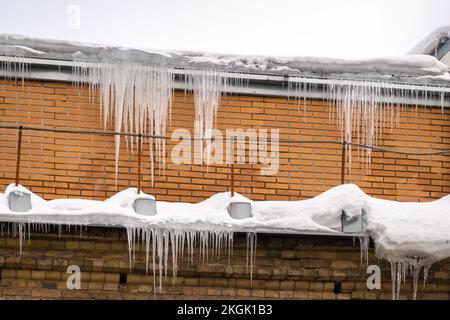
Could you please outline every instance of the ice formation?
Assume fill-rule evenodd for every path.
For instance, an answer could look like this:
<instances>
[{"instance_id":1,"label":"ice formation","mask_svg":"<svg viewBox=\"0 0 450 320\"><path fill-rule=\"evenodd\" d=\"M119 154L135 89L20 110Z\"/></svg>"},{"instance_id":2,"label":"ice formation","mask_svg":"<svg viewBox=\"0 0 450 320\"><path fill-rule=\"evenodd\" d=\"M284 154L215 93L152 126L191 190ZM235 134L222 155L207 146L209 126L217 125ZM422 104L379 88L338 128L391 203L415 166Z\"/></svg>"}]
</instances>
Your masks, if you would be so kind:
<instances>
[{"instance_id":1,"label":"ice formation","mask_svg":"<svg viewBox=\"0 0 450 320\"><path fill-rule=\"evenodd\" d=\"M414 203L390 201L367 197L366 202L366 210L370 223L370 234L376 245L376 255L385 258L391 263L393 288L393 297L398 299L402 280L410 270L413 280L413 297L416 297L419 273L423 269L424 280L426 280L429 269L433 263L450 257L450 195L437 200L426 203Z\"/></svg>"},{"instance_id":2,"label":"ice formation","mask_svg":"<svg viewBox=\"0 0 450 320\"><path fill-rule=\"evenodd\" d=\"M113 120L115 131L119 133L125 131L137 134L164 136L171 116L171 104L175 78L184 83L183 87L193 92L195 109L194 130L196 137L203 141L200 155L201 163L209 162L209 145L222 95L248 84L248 74L267 75L281 75L286 89L286 96L305 101L314 91L321 90L330 104L343 140L348 141L348 158L351 159L351 143L375 146L385 127L395 127L398 123L401 108L406 106L406 100L415 101L416 105L427 106L429 100L440 99L442 107L449 103L450 89L449 67L430 56L416 55L402 57L359 60L346 60L326 58L298 57L270 57L256 56L252 57L189 52L174 52L168 53L40 39L4 34L0 38L0 54L4 55L0 67L7 78L26 78L31 64L29 58L65 59L73 62L73 73L76 85L88 85L92 92L100 95L100 104L104 121ZM160 164L164 164L165 139L149 139L151 171L153 176L153 161L154 155ZM116 175L117 171L121 136L115 135ZM367 147L367 160L370 160L371 149Z\"/></svg>"},{"instance_id":3,"label":"ice formation","mask_svg":"<svg viewBox=\"0 0 450 320\"><path fill-rule=\"evenodd\" d=\"M152 270L154 289L156 289L156 270L158 270L159 282L159 288L162 288L163 278L167 279L169 264L169 256L171 257L172 279L176 281L179 259L183 259L185 252L190 265L194 265L194 248L198 248L199 256L199 261L204 264L208 263L209 259L218 260L222 253L231 254L233 245L233 232L227 229L199 230L191 228L180 229L168 227L126 227L128 239L130 270L134 264L136 248L140 244L144 245L146 260L146 273L151 265ZM152 255L150 260L150 251Z\"/></svg>"},{"instance_id":4,"label":"ice formation","mask_svg":"<svg viewBox=\"0 0 450 320\"><path fill-rule=\"evenodd\" d=\"M424 287L428 276L428 272L433 262L425 258L417 257L405 257L400 260L396 261L390 261L391 267L392 293L393 300L398 300L400 295L400 290L402 281L404 282L409 271L411 273L413 280L413 299L415 300L417 296L419 277L420 272L423 267L423 271Z\"/></svg>"},{"instance_id":5,"label":"ice formation","mask_svg":"<svg viewBox=\"0 0 450 320\"><path fill-rule=\"evenodd\" d=\"M329 113L336 122L342 138L347 144L349 162L351 166L351 145L357 145L377 146L385 129L392 129L398 126L401 120L399 113L415 100L414 108L427 107L430 100L438 100L442 110L450 99L450 87L446 86L399 84L389 81L320 79L299 77L291 81L288 87L288 96L299 100L299 106L303 105L305 111L304 115L307 116L306 103L309 91L316 91L319 86L325 95L325 99L332 108ZM372 148L365 148L366 161L370 162Z\"/></svg>"},{"instance_id":6,"label":"ice formation","mask_svg":"<svg viewBox=\"0 0 450 320\"><path fill-rule=\"evenodd\" d=\"M73 69L73 73L78 80L77 84L84 84L88 85L93 94L99 92L100 107L106 129L107 122L113 119L115 133L120 133L124 131L138 135L165 136L170 115L171 102L172 98L173 76L171 69L164 66L147 66L124 62L112 64L107 62L96 65L88 64L83 61L77 61ZM154 155L160 164L165 162L165 139L157 139L149 138L151 171L153 177L153 157ZM118 164L121 136L115 134L115 163L117 179ZM131 136L130 141L132 146L133 141L139 141ZM152 154L154 145L156 150L156 155Z\"/></svg>"},{"instance_id":7,"label":"ice formation","mask_svg":"<svg viewBox=\"0 0 450 320\"><path fill-rule=\"evenodd\" d=\"M84 227L91 225L121 226L126 228L128 237L130 268L134 263L136 247L141 245L145 248L147 272L151 265L155 282L158 274L160 287L170 265L174 279L177 274L179 260L186 256L190 263L194 263L194 251L198 250L198 260L201 264L213 261L223 254L230 256L233 252L233 233L238 232L247 233L246 269L252 280L256 254L256 234L261 232L340 235L340 217L343 210L350 216L365 214L367 233L374 240L376 256L390 261L392 267L393 297L398 299L401 285L409 270L413 279L413 298L417 295L419 273L423 270L425 281L429 270L433 263L450 257L450 196L426 203L407 203L378 199L368 196L355 185L348 184L335 187L311 199L298 201L252 201L237 193L233 198L229 193L220 193L196 204L157 201L158 214L154 216L143 216L134 212L132 204L137 197L153 197L143 194L137 195L134 188L127 189L104 201L65 199L46 201L21 186L10 185L0 197L0 221L13 223L12 227L8 224L0 223L2 233L16 234L20 240L20 253L22 249L22 242L32 230L48 231L51 227L59 231L77 228L81 233ZM32 209L25 213L9 212L7 195L15 189L31 193ZM232 201L245 201L252 204L253 218L233 220L226 209ZM369 238L361 234L356 236L360 239L361 261L368 261Z\"/></svg>"},{"instance_id":8,"label":"ice formation","mask_svg":"<svg viewBox=\"0 0 450 320\"><path fill-rule=\"evenodd\" d=\"M220 103L221 95L225 84L226 78L221 77L220 73L215 70L208 70L204 72L197 72L188 78L192 81L189 86L192 90L194 94L195 118L194 128L195 138L199 139L202 146L199 150L201 151L199 155L200 159L199 163L209 163L210 153L208 146L210 145L212 137L212 132ZM203 152L205 144L207 148L205 156L204 156Z\"/></svg>"},{"instance_id":9,"label":"ice formation","mask_svg":"<svg viewBox=\"0 0 450 320\"><path fill-rule=\"evenodd\" d=\"M100 106L104 121L104 127L113 118L115 133L127 132L158 137L164 137L171 117L172 92L174 88L175 70L169 66L165 65L151 66L126 62L106 62L98 64L87 63L86 61L76 61L73 71L76 80L75 85L87 85L93 94L99 93L100 99ZM194 135L201 145L200 164L209 163L210 145L215 122L222 94L226 94L231 86L245 86L246 82L241 75L225 75L217 70L193 70L184 76L185 88L193 93L195 110L194 127ZM153 145L155 145L157 161L160 165L165 163L165 138L149 138L151 168L153 168ZM117 172L120 144L120 135L115 135L115 142L116 176Z\"/></svg>"},{"instance_id":10,"label":"ice formation","mask_svg":"<svg viewBox=\"0 0 450 320\"><path fill-rule=\"evenodd\" d=\"M18 79L20 79L23 85L24 80L29 77L30 73L31 64L30 64L28 59L22 56L16 56L14 57L3 57L0 61L0 71L2 71L2 75L4 79L11 81L17 82Z\"/></svg>"},{"instance_id":11,"label":"ice formation","mask_svg":"<svg viewBox=\"0 0 450 320\"><path fill-rule=\"evenodd\" d=\"M246 270L248 274L249 272L250 278L250 286L252 289L253 285L253 267L255 263L256 256L257 238L257 234L253 232L249 232L248 234L247 232L247 243L246 264Z\"/></svg>"}]
</instances>

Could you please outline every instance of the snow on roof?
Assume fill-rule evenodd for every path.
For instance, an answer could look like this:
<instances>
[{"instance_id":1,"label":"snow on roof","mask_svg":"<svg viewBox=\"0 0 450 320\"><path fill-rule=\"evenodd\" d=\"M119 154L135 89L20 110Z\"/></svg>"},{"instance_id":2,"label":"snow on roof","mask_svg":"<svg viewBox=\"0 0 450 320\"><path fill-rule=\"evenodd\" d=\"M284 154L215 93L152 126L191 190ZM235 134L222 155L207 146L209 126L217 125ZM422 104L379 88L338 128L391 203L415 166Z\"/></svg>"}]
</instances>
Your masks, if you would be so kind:
<instances>
[{"instance_id":1,"label":"snow on roof","mask_svg":"<svg viewBox=\"0 0 450 320\"><path fill-rule=\"evenodd\" d=\"M434 55L438 47L441 42L441 39L445 38L448 40L450 37L450 25L448 26L444 26L437 29L432 32L417 44L414 48L410 50L408 54L415 55L425 54L428 55Z\"/></svg>"},{"instance_id":2,"label":"snow on roof","mask_svg":"<svg viewBox=\"0 0 450 320\"><path fill-rule=\"evenodd\" d=\"M444 76L449 74L449 67L430 56L422 55L414 55L399 57L390 57L374 59L347 60L343 59L312 57L279 57L228 55L211 53L191 52L170 52L99 45L55 40L41 39L18 35L0 34L0 55L69 60L80 60L92 62L100 62L104 61L113 62L130 62L139 64L160 65L165 65L176 68L195 69L216 69L236 72L287 75L316 76L326 77L331 75L340 77L379 78L385 80L393 77L400 78L414 78L426 76Z\"/></svg>"}]
</instances>

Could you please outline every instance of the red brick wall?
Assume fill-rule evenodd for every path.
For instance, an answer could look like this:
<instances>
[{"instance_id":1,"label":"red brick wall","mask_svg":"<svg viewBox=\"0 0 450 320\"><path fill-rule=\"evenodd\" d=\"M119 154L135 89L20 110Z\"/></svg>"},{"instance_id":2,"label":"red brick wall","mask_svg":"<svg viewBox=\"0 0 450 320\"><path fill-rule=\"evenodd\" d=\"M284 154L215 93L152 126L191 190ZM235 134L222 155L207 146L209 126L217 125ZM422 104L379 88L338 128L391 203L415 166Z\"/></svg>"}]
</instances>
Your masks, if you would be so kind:
<instances>
[{"instance_id":1,"label":"red brick wall","mask_svg":"<svg viewBox=\"0 0 450 320\"><path fill-rule=\"evenodd\" d=\"M35 132L25 131L23 142L21 183L46 199L72 197L103 199L122 189L136 184L136 153L127 152L123 138L117 186L114 177L114 145L112 136L102 136ZM103 129L98 102L90 97L87 89L77 90L72 84L49 82L18 82L0 81L0 125L19 125L48 128L73 129ZM308 198L340 183L340 145L310 145L280 144L280 169L278 174L273 176L260 176L259 171L260 165L238 165L236 171L236 183L237 191L255 200L292 200ZM303 103L281 98L228 95L222 99L217 121L219 129L255 128L280 129L280 138L294 139L341 140L335 123L329 120L333 110L322 101L307 101L305 111ZM370 169L362 169L355 150L351 174L346 173L346 181L356 183L367 193L381 198L412 201L428 201L448 194L450 190L450 156L411 156L374 152ZM193 166L172 164L169 156L165 175L156 176L155 185L151 188L148 161L144 164L144 192L155 194L161 200L197 202L217 192L226 191L229 185L229 169L225 166ZM379 144L389 148L408 149L450 149L450 109L409 107L402 110L400 126L393 130L386 129ZM16 149L16 131L0 129L0 184L4 186L14 181ZM174 98L172 121L168 135L173 129L182 128L192 130L194 119L194 107L191 95L176 91ZM168 152L170 156L171 147L169 142Z\"/></svg>"}]
</instances>

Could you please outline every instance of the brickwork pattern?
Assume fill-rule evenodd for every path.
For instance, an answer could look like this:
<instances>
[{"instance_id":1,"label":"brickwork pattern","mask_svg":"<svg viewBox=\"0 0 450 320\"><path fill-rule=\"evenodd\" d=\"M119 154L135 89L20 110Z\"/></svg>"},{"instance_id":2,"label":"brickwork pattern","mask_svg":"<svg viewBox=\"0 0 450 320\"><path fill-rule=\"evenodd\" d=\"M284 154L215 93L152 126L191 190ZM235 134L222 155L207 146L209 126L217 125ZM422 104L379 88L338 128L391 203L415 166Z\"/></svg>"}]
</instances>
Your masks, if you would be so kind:
<instances>
[{"instance_id":1,"label":"brickwork pattern","mask_svg":"<svg viewBox=\"0 0 450 320\"><path fill-rule=\"evenodd\" d=\"M65 232L33 233L29 243L25 241L22 256L19 260L19 245L17 237L5 236L0 238L0 299L7 299L236 299L391 299L390 267L386 261L380 261L382 290L368 290L366 284L367 277L366 264L361 262L359 248L354 246L351 238L347 239L319 237L259 235L252 289L246 267L246 235L236 235L234 251L229 264L226 252L215 260L210 255L208 264L202 264L197 251L195 265L188 265L186 257L180 261L177 279L173 282L171 267L160 291L157 283L154 296L152 268L147 276L145 270L145 250L138 249L134 268L130 272L126 235L124 229L89 228L80 236L79 232ZM426 287L419 284L418 299L450 299L450 259L435 264L431 269ZM78 265L81 269L81 290L67 290L66 281L71 274L66 273L68 265ZM410 275L401 289L401 299L412 299L412 280ZM371 248L369 264L378 264ZM126 282L122 279L126 273Z\"/></svg>"},{"instance_id":2,"label":"brickwork pattern","mask_svg":"<svg viewBox=\"0 0 450 320\"><path fill-rule=\"evenodd\" d=\"M136 151L132 154L127 149L124 138L122 142L118 179L116 184L114 172L114 144L112 136L103 136L33 132L26 131L24 137L22 159L22 184L47 199L70 197L94 199L103 199L124 188L136 185ZM90 96L86 88L78 89L71 84L50 82L22 82L0 81L0 125L21 125L48 128L71 129L103 129L98 102ZM277 175L263 176L259 174L260 165L238 165L236 169L236 183L237 191L255 200L295 200L308 198L340 183L340 145L294 145L280 144L280 169ZM323 101L298 102L282 98L228 95L223 97L218 116L217 125L218 129L280 129L280 139L302 139L341 140L333 120L333 110ZM447 195L450 190L450 165L449 156L408 156L377 152L373 152L372 165L368 170L363 168L356 149L353 149L351 172L346 173L346 181L356 183L368 194L382 198L406 201L427 201ZM217 192L226 191L229 187L230 169L223 165L213 165L208 168L198 165L177 165L172 163L169 156L164 176L156 174L154 187L150 184L150 165L148 161L144 164L144 191L155 195L159 200L197 202ZM392 130L386 129L378 145L405 150L448 149L450 144L450 126L449 109L407 107L402 110L399 127ZM17 133L10 130L0 130L0 184L4 186L14 181ZM174 96L172 119L168 134L179 128L192 130L194 119L194 108L192 95L177 91ZM170 142L167 151L169 155L175 142ZM148 156L148 146L145 146L144 159Z\"/></svg>"}]
</instances>

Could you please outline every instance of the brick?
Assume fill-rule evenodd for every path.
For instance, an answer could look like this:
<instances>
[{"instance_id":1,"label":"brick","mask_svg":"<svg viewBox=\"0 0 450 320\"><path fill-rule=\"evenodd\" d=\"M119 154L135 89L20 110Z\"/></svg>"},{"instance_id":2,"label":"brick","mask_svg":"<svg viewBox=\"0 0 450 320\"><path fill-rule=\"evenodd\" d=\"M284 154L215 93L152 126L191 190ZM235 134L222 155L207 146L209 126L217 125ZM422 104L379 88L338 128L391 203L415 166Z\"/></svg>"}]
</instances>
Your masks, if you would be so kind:
<instances>
[{"instance_id":1,"label":"brick","mask_svg":"<svg viewBox=\"0 0 450 320\"><path fill-rule=\"evenodd\" d=\"M295 282L293 281L281 281L280 284L280 289L285 290L293 290L295 286Z\"/></svg>"},{"instance_id":2,"label":"brick","mask_svg":"<svg viewBox=\"0 0 450 320\"><path fill-rule=\"evenodd\" d=\"M95 249L98 250L107 250L109 249L109 245L108 243L96 242L95 245Z\"/></svg>"},{"instance_id":3,"label":"brick","mask_svg":"<svg viewBox=\"0 0 450 320\"><path fill-rule=\"evenodd\" d=\"M352 261L344 260L335 260L331 262L331 267L334 268L341 269L356 268L358 265L358 263Z\"/></svg>"},{"instance_id":4,"label":"brick","mask_svg":"<svg viewBox=\"0 0 450 320\"><path fill-rule=\"evenodd\" d=\"M309 289L309 282L307 281L296 281L295 284L295 290L298 290L305 291Z\"/></svg>"},{"instance_id":5,"label":"brick","mask_svg":"<svg viewBox=\"0 0 450 320\"><path fill-rule=\"evenodd\" d=\"M95 249L95 242L89 241L90 242L85 241L81 241L83 242L80 242L80 248L86 250L91 250Z\"/></svg>"},{"instance_id":6,"label":"brick","mask_svg":"<svg viewBox=\"0 0 450 320\"><path fill-rule=\"evenodd\" d=\"M280 282L278 281L266 281L266 289L269 290L279 290L280 288Z\"/></svg>"},{"instance_id":7,"label":"brick","mask_svg":"<svg viewBox=\"0 0 450 320\"><path fill-rule=\"evenodd\" d=\"M105 280L105 273L100 273L94 272L90 274L90 281L95 282L104 282ZM133 279L132 275L128 275L128 281L130 281L130 276L132 280ZM131 281L130 283L132 283Z\"/></svg>"},{"instance_id":8,"label":"brick","mask_svg":"<svg viewBox=\"0 0 450 320\"><path fill-rule=\"evenodd\" d=\"M60 290L52 289L33 289L32 292L31 296L35 298L59 298L62 296L62 292Z\"/></svg>"},{"instance_id":9,"label":"brick","mask_svg":"<svg viewBox=\"0 0 450 320\"><path fill-rule=\"evenodd\" d=\"M278 291L270 290L266 290L265 293L265 297L267 298L271 298L276 299L280 298L280 292Z\"/></svg>"},{"instance_id":10,"label":"brick","mask_svg":"<svg viewBox=\"0 0 450 320\"><path fill-rule=\"evenodd\" d=\"M91 294L92 293L81 290L66 290L62 291L62 297L65 299L80 299L84 300L89 299L91 298Z\"/></svg>"},{"instance_id":11,"label":"brick","mask_svg":"<svg viewBox=\"0 0 450 320\"><path fill-rule=\"evenodd\" d=\"M46 278L46 272L44 271L33 270L31 274L31 278L35 280L45 280Z\"/></svg>"},{"instance_id":12,"label":"brick","mask_svg":"<svg viewBox=\"0 0 450 320\"><path fill-rule=\"evenodd\" d=\"M105 276L105 280L103 281L110 283L118 283L119 281L119 274L106 273Z\"/></svg>"},{"instance_id":13,"label":"brick","mask_svg":"<svg viewBox=\"0 0 450 320\"><path fill-rule=\"evenodd\" d=\"M66 241L66 248L69 249L79 249L80 247L80 243L77 241Z\"/></svg>"},{"instance_id":14,"label":"brick","mask_svg":"<svg viewBox=\"0 0 450 320\"><path fill-rule=\"evenodd\" d=\"M31 279L31 271L29 270L17 270L16 274L17 278L30 279Z\"/></svg>"},{"instance_id":15,"label":"brick","mask_svg":"<svg viewBox=\"0 0 450 320\"><path fill-rule=\"evenodd\" d=\"M49 280L59 280L63 278L60 276L62 276L60 272L54 271L46 271L46 279Z\"/></svg>"},{"instance_id":16,"label":"brick","mask_svg":"<svg viewBox=\"0 0 450 320\"><path fill-rule=\"evenodd\" d=\"M10 269L2 269L1 272L2 279L15 278L16 278L16 270Z\"/></svg>"}]
</instances>

